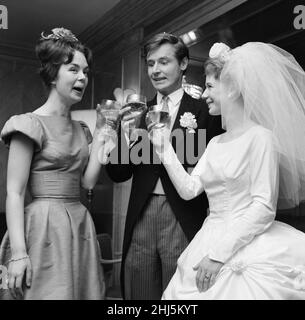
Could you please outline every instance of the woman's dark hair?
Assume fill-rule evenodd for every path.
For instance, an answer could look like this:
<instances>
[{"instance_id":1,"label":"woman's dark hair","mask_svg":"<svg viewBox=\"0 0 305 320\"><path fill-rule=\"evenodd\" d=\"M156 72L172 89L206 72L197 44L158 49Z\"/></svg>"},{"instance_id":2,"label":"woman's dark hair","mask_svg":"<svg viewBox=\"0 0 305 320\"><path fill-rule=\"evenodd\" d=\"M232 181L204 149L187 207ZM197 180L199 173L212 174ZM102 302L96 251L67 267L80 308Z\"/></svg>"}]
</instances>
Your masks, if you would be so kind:
<instances>
[{"instance_id":1,"label":"woman's dark hair","mask_svg":"<svg viewBox=\"0 0 305 320\"><path fill-rule=\"evenodd\" d=\"M61 28L59 29L53 29L52 31L53 33L48 36L42 35L35 48L36 54L40 61L41 65L39 73L45 85L50 89L52 82L56 79L59 69L62 64L69 64L73 59L76 50L83 53L86 59L89 66L90 66L92 59L92 53L90 49L85 46L73 35L71 31ZM61 33L53 32L60 29Z\"/></svg>"},{"instance_id":2,"label":"woman's dark hair","mask_svg":"<svg viewBox=\"0 0 305 320\"><path fill-rule=\"evenodd\" d=\"M144 46L144 55L146 59L148 54L148 53L153 50L160 47L162 45L168 43L174 46L175 50L175 55L179 63L186 57L189 59L189 52L188 48L180 37L167 33L163 32L165 33L160 33L156 35L147 42Z\"/></svg>"}]
</instances>

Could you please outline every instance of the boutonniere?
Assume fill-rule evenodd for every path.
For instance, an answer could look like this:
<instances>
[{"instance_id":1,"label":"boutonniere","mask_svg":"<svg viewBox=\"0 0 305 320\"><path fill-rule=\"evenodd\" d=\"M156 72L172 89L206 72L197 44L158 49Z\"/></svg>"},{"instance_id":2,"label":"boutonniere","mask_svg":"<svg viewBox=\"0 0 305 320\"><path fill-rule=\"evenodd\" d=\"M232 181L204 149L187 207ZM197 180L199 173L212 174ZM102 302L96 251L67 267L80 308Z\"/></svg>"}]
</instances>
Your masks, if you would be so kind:
<instances>
[{"instance_id":1,"label":"boutonniere","mask_svg":"<svg viewBox=\"0 0 305 320\"><path fill-rule=\"evenodd\" d=\"M197 128L197 122L195 116L190 112L185 112L184 114L180 116L180 123L181 127L183 127L187 128L189 133L195 133L195 129Z\"/></svg>"}]
</instances>

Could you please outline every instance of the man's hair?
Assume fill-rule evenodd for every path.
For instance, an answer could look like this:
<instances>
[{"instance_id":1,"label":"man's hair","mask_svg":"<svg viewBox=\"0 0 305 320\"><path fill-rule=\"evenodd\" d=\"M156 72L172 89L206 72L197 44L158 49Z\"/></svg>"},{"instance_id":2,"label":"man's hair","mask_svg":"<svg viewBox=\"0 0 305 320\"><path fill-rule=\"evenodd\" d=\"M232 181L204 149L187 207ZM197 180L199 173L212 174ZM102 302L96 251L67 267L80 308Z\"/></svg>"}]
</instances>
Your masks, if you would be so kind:
<instances>
[{"instance_id":1,"label":"man's hair","mask_svg":"<svg viewBox=\"0 0 305 320\"><path fill-rule=\"evenodd\" d=\"M175 55L179 63L181 63L186 56L188 60L189 58L189 52L188 48L180 37L178 37L172 34L167 33L163 32L165 33L161 33L157 34L148 41L144 46L144 56L146 59L149 53L149 52L158 48L164 44L168 43L174 46L175 50Z\"/></svg>"}]
</instances>

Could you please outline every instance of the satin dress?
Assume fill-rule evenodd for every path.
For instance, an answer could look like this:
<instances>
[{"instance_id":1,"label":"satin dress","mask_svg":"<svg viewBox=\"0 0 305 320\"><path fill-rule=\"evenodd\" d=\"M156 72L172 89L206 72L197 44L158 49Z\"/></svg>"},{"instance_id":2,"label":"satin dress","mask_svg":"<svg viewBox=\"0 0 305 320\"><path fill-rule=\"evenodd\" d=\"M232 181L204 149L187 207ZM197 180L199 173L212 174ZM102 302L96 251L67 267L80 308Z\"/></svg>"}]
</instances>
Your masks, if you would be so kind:
<instances>
[{"instance_id":1,"label":"satin dress","mask_svg":"<svg viewBox=\"0 0 305 320\"><path fill-rule=\"evenodd\" d=\"M228 300L258 300L305 299L305 233L298 230L288 225L274 220L276 211L278 192L278 159L276 153L273 149L272 135L270 131L260 126L254 126L239 137L231 141L223 143L219 142L219 136L213 138L208 145L204 154L191 174L187 176L172 149L165 152L163 161L176 188L185 199L190 199L205 190L209 199L210 213L199 231L179 258L176 271L163 294L162 299L175 300L179 299ZM198 292L195 279L197 271L192 269L205 256L224 263L216 278L215 284L205 292Z\"/></svg>"},{"instance_id":2,"label":"satin dress","mask_svg":"<svg viewBox=\"0 0 305 320\"><path fill-rule=\"evenodd\" d=\"M9 145L11 137L16 132L22 133L34 141L34 154L32 160L28 185L33 201L25 208L24 219L26 248L31 261L33 272L31 288L24 287L24 299L58 299L62 300L89 299L103 299L105 290L104 277L100 262L100 253L97 241L95 228L89 212L79 201L80 193L80 178L88 162L89 152L88 144L93 140L88 128L84 123L72 120L68 117L56 116L43 116L32 113L28 113L11 117L6 123L1 133L1 140ZM7 231L2 241L0 252L0 264L7 266L11 255L9 236ZM0 295L1 299L10 299L9 290L1 290Z\"/></svg>"}]
</instances>

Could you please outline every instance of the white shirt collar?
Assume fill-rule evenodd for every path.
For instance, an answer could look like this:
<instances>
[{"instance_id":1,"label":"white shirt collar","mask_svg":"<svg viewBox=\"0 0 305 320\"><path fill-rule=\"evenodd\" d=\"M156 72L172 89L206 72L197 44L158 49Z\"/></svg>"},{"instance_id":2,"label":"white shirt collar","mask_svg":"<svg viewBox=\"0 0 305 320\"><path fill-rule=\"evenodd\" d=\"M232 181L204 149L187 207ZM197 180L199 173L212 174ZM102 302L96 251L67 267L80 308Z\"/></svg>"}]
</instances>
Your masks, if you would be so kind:
<instances>
[{"instance_id":1,"label":"white shirt collar","mask_svg":"<svg viewBox=\"0 0 305 320\"><path fill-rule=\"evenodd\" d=\"M169 108L174 107L180 106L179 105L183 96L184 92L183 88L180 88L168 95L169 101ZM160 92L157 92L157 104L160 104L161 100L163 96Z\"/></svg>"}]
</instances>

